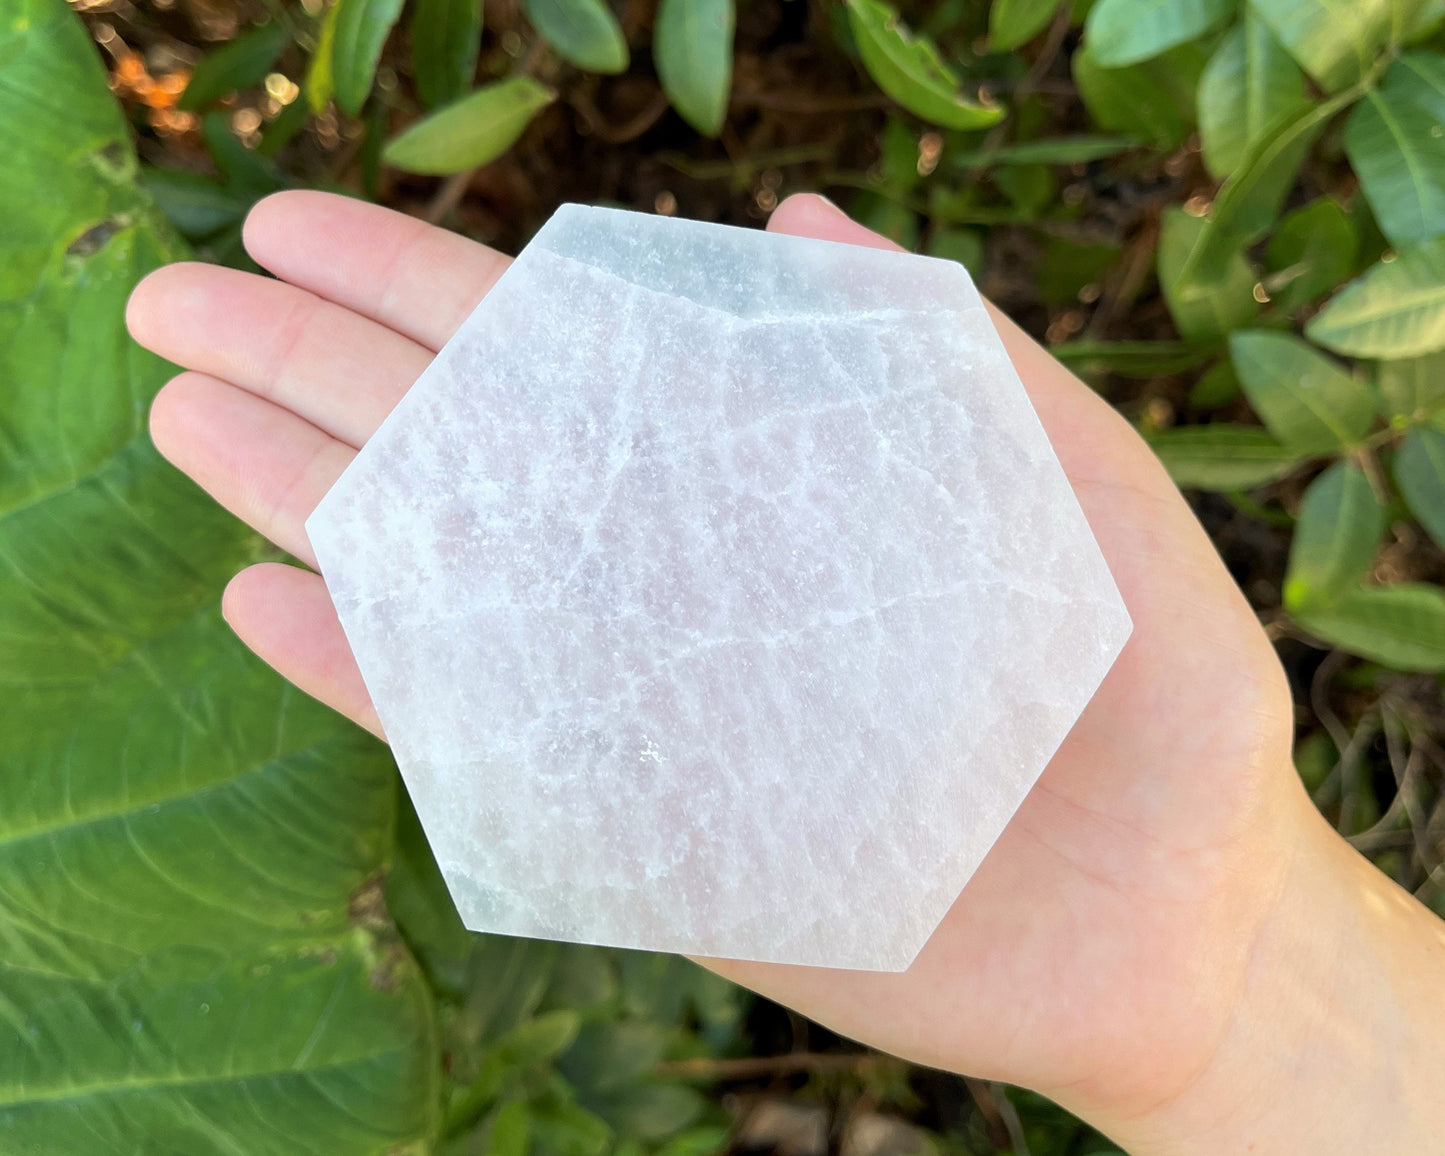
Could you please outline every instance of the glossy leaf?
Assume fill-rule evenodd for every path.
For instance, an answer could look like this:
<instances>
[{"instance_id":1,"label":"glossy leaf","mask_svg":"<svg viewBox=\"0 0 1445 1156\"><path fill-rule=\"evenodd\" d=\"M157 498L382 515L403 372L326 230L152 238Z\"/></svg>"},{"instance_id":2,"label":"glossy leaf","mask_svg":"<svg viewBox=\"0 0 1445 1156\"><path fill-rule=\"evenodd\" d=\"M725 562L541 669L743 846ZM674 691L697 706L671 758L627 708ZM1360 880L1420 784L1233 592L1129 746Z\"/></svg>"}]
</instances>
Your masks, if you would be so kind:
<instances>
[{"instance_id":1,"label":"glossy leaf","mask_svg":"<svg viewBox=\"0 0 1445 1156\"><path fill-rule=\"evenodd\" d=\"M963 130L983 128L998 122L1006 113L1002 107L986 105L962 96L957 75L945 64L932 41L904 27L896 10L882 0L846 0L851 29L865 68L878 87L905 108L926 121L947 128Z\"/></svg>"},{"instance_id":2,"label":"glossy leaf","mask_svg":"<svg viewBox=\"0 0 1445 1156\"><path fill-rule=\"evenodd\" d=\"M1087 42L1095 60L1105 68L1120 68L1152 58L1171 48L1200 36L1227 20L1237 7L1237 0L1096 0L1089 12L1085 27Z\"/></svg>"},{"instance_id":3,"label":"glossy leaf","mask_svg":"<svg viewBox=\"0 0 1445 1156\"><path fill-rule=\"evenodd\" d=\"M1367 92L1348 119L1344 147L1383 232L1394 245L1402 246L1445 233L1445 59L1433 53L1411 53L1394 63L1380 88Z\"/></svg>"},{"instance_id":4,"label":"glossy leaf","mask_svg":"<svg viewBox=\"0 0 1445 1156\"><path fill-rule=\"evenodd\" d=\"M413 76L419 97L427 108L436 108L457 99L470 88L475 74L481 35L483 0L415 0L408 27Z\"/></svg>"},{"instance_id":5,"label":"glossy leaf","mask_svg":"<svg viewBox=\"0 0 1445 1156\"><path fill-rule=\"evenodd\" d=\"M1295 60L1329 92L1359 81L1367 74L1379 53L1391 40L1397 0L1248 0L1252 7L1270 26Z\"/></svg>"},{"instance_id":6,"label":"glossy leaf","mask_svg":"<svg viewBox=\"0 0 1445 1156\"><path fill-rule=\"evenodd\" d=\"M196 66L186 87L177 104L180 109L194 109L261 81L280 57L289 42L289 37L285 28L279 24L266 24L248 30L226 45L203 58Z\"/></svg>"},{"instance_id":7,"label":"glossy leaf","mask_svg":"<svg viewBox=\"0 0 1445 1156\"><path fill-rule=\"evenodd\" d=\"M989 12L989 40L993 51L1011 51L1033 39L1047 27L1065 0L994 0Z\"/></svg>"},{"instance_id":8,"label":"glossy leaf","mask_svg":"<svg viewBox=\"0 0 1445 1156\"><path fill-rule=\"evenodd\" d=\"M412 124L384 147L383 158L387 163L410 172L440 175L462 172L486 164L506 152L515 143L535 115L555 99L555 92L528 76L517 76L488 85Z\"/></svg>"},{"instance_id":9,"label":"glossy leaf","mask_svg":"<svg viewBox=\"0 0 1445 1156\"><path fill-rule=\"evenodd\" d=\"M1378 370L1377 383L1386 416L1415 422L1445 407L1445 354L1435 354L1422 357L1381 363Z\"/></svg>"},{"instance_id":10,"label":"glossy leaf","mask_svg":"<svg viewBox=\"0 0 1445 1156\"><path fill-rule=\"evenodd\" d=\"M1325 642L1349 652L1406 671L1445 671L1445 593L1433 585L1411 583L1357 589L1326 607L1301 610L1294 615L1304 628Z\"/></svg>"},{"instance_id":11,"label":"glossy leaf","mask_svg":"<svg viewBox=\"0 0 1445 1156\"><path fill-rule=\"evenodd\" d=\"M1307 335L1318 344L1347 355L1388 360L1410 358L1445 349L1445 236L1402 251L1395 260L1382 260L1336 295L1306 328Z\"/></svg>"},{"instance_id":12,"label":"glossy leaf","mask_svg":"<svg viewBox=\"0 0 1445 1156\"><path fill-rule=\"evenodd\" d=\"M0 603L0 955L0 1151L125 1156L137 1153L368 1154L423 1145L436 1130L438 1073L429 995L382 907L377 881L388 860L397 777L382 745L281 680L237 640L220 617L219 593L234 571L269 550L158 457L145 432L149 400L174 369L131 344L123 329L123 305L137 279L160 263L184 256L134 183L136 163L126 125L86 29L61 0L16 0L0 41L0 196L13 227L0 233L1 511L5 558Z\"/></svg>"},{"instance_id":13,"label":"glossy leaf","mask_svg":"<svg viewBox=\"0 0 1445 1156\"><path fill-rule=\"evenodd\" d=\"M1266 267L1271 275L1266 282L1275 301L1286 311L1310 303L1326 294L1348 277L1355 266L1358 239L1354 223L1348 213L1334 200L1324 197L1299 208L1285 217L1271 239L1266 254Z\"/></svg>"},{"instance_id":14,"label":"glossy leaf","mask_svg":"<svg viewBox=\"0 0 1445 1156\"><path fill-rule=\"evenodd\" d=\"M1303 453L1322 453L1358 442L1369 432L1375 418L1375 400L1367 386L1351 377L1342 367L1295 336L1265 329L1235 333L1229 341L1234 367L1251 405L1275 437Z\"/></svg>"},{"instance_id":15,"label":"glossy leaf","mask_svg":"<svg viewBox=\"0 0 1445 1156\"><path fill-rule=\"evenodd\" d=\"M1175 148L1186 139L1196 123L1195 92L1208 57L1198 44L1185 44L1151 60L1126 68L1104 68L1094 57L1089 47L1074 54L1072 61L1073 77L1088 111L1099 128L1140 139L1163 149Z\"/></svg>"},{"instance_id":16,"label":"glossy leaf","mask_svg":"<svg viewBox=\"0 0 1445 1156\"><path fill-rule=\"evenodd\" d=\"M1258 313L1260 303L1254 298L1255 272L1239 251L1212 280L1184 280L1184 273L1207 228L1206 222L1172 206L1163 215L1157 261L1161 287L1175 325L1184 339L1197 340L1222 336L1250 323Z\"/></svg>"},{"instance_id":17,"label":"glossy leaf","mask_svg":"<svg viewBox=\"0 0 1445 1156\"><path fill-rule=\"evenodd\" d=\"M1219 44L1201 78L1198 93L1198 117L1202 153L1207 169L1217 178L1226 177L1240 167L1249 144L1256 140L1279 119L1305 104L1304 81L1300 70L1269 29L1249 8L1242 19Z\"/></svg>"},{"instance_id":18,"label":"glossy leaf","mask_svg":"<svg viewBox=\"0 0 1445 1156\"><path fill-rule=\"evenodd\" d=\"M627 44L617 20L605 0L524 0L524 7L528 17L547 43L566 60L577 67L598 73L615 74L626 70L629 60Z\"/></svg>"},{"instance_id":19,"label":"glossy leaf","mask_svg":"<svg viewBox=\"0 0 1445 1156\"><path fill-rule=\"evenodd\" d=\"M1302 499L1292 540L1283 593L1285 605L1293 612L1305 607L1329 605L1348 593L1368 573L1386 528L1386 512L1363 470L1352 461L1337 462L1311 482Z\"/></svg>"},{"instance_id":20,"label":"glossy leaf","mask_svg":"<svg viewBox=\"0 0 1445 1156\"><path fill-rule=\"evenodd\" d=\"M1179 277L1182 282L1208 282L1218 279L1243 247L1254 241L1273 224L1312 143L1328 121L1348 104L1352 96L1345 93L1319 105L1306 104L1281 116L1247 146L1236 172L1226 181L1214 203L1208 219L1208 228L1203 230Z\"/></svg>"},{"instance_id":21,"label":"glossy leaf","mask_svg":"<svg viewBox=\"0 0 1445 1156\"><path fill-rule=\"evenodd\" d=\"M694 128L708 136L717 136L726 118L731 84L732 52L735 17L734 0L660 0L653 32L653 54L658 76L675 110Z\"/></svg>"},{"instance_id":22,"label":"glossy leaf","mask_svg":"<svg viewBox=\"0 0 1445 1156\"><path fill-rule=\"evenodd\" d=\"M343 111L357 116L370 93L383 46L402 9L403 0L337 0L331 57L335 101Z\"/></svg>"},{"instance_id":23,"label":"glossy leaf","mask_svg":"<svg viewBox=\"0 0 1445 1156\"><path fill-rule=\"evenodd\" d=\"M1208 490L1234 490L1251 488L1279 478L1292 471L1303 459L1298 452L1283 445L1265 430L1255 426L1217 423L1167 430L1151 435L1147 440L1178 486Z\"/></svg>"},{"instance_id":24,"label":"glossy leaf","mask_svg":"<svg viewBox=\"0 0 1445 1156\"><path fill-rule=\"evenodd\" d=\"M1408 431L1394 457L1394 475L1396 482L1412 513L1438 544L1445 546L1445 431L1433 426L1422 426Z\"/></svg>"}]
</instances>

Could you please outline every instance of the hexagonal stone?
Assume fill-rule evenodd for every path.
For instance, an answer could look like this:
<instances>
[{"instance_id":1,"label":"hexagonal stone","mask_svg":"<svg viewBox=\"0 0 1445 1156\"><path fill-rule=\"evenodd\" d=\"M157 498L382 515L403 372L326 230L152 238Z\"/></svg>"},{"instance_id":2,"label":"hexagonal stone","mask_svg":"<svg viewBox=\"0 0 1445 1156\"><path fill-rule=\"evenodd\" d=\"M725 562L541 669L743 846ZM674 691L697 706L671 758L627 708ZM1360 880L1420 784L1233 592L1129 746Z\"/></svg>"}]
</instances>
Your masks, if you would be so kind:
<instances>
[{"instance_id":1,"label":"hexagonal stone","mask_svg":"<svg viewBox=\"0 0 1445 1156\"><path fill-rule=\"evenodd\" d=\"M357 457L306 524L323 574L438 861L466 924L476 930L709 955L856 968L904 969L913 959L998 836L1108 670L1131 629L1122 602L1074 496L968 276L959 265L923 257L612 210L565 206L544 226Z\"/></svg>"}]
</instances>

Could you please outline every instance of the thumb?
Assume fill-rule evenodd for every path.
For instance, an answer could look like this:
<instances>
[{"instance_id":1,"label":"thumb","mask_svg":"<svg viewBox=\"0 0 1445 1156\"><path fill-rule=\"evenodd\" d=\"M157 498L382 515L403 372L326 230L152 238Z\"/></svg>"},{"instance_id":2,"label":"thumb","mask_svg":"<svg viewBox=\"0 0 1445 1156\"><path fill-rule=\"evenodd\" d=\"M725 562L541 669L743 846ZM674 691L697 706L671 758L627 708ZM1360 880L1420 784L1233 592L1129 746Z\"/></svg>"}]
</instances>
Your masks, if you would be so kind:
<instances>
[{"instance_id":1,"label":"thumb","mask_svg":"<svg viewBox=\"0 0 1445 1156\"><path fill-rule=\"evenodd\" d=\"M813 193L800 193L789 196L772 213L767 226L768 231L840 242L869 247L899 251L902 246L854 221L825 196Z\"/></svg>"}]
</instances>

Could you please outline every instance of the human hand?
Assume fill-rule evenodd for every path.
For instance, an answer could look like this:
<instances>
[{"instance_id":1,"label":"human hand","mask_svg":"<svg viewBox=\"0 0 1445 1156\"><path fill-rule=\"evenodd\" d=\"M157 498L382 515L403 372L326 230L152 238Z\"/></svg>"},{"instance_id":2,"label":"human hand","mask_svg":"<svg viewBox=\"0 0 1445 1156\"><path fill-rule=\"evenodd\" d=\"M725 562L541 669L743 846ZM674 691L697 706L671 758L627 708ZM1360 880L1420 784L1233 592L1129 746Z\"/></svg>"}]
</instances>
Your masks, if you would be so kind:
<instances>
[{"instance_id":1,"label":"human hand","mask_svg":"<svg viewBox=\"0 0 1445 1156\"><path fill-rule=\"evenodd\" d=\"M1135 624L1134 635L1091 704L913 967L899 976L711 960L708 965L849 1035L921 1062L1031 1086L1051 1095L1142 1152L1243 1151L1246 1134L1262 1152L1343 1151L1358 1101L1341 1110L1339 1080L1301 1090L1293 1050L1324 1037L1341 1076L1383 1044L1371 1032L1388 1027L1400 1057L1442 1070L1384 1006L1367 1005L1343 981L1386 991L1411 1016L1445 1037L1445 935L1436 921L1356 857L1318 820L1289 763L1293 710L1283 674L1259 625L1181 496L1132 427L1023 333L996 313L999 329L1112 569ZM373 206L320 193L284 193L260 203L246 224L247 250L282 281L201 265L173 265L147 277L132 298L128 320L137 341L192 370L171 381L154 402L151 427L158 448L230 509L305 563L315 565L302 523L360 447L504 269L507 258L463 238ZM227 620L252 648L295 684L380 734L378 723L320 577L295 567L266 563L238 574L223 600ZM793 197L774 213L769 229L860 244L888 245L818 197ZM1442 1111L1403 1065L1399 1087L1421 1117ZM1411 1150L1407 1131L1395 1147L1376 1147L1378 1120L1356 1151ZM1342 954L1341 936L1364 940L1364 953Z\"/></svg>"}]
</instances>

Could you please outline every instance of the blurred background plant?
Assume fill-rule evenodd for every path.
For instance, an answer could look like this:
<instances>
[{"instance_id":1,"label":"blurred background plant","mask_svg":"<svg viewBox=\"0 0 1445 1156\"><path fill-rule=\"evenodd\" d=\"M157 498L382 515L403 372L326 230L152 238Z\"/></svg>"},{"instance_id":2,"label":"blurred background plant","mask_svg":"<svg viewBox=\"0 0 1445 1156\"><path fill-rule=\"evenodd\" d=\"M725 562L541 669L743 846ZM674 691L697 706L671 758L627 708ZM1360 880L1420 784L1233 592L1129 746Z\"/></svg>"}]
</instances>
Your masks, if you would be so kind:
<instances>
[{"instance_id":1,"label":"blurred background plant","mask_svg":"<svg viewBox=\"0 0 1445 1156\"><path fill-rule=\"evenodd\" d=\"M127 342L120 318L125 295L145 270L187 254L246 268L239 227L252 202L281 187L327 188L367 197L514 251L563 199L756 224L791 190L821 189L901 244L966 264L987 293L1140 426L1180 483L1274 639L1296 690L1299 770L1322 810L1382 869L1445 915L1445 593L1445 0L946 0L897 8L876 0L111 0L0 0L0 204L0 346L6 386L0 409L0 902L0 1150L45 1153L459 1153L698 1156L726 1149L800 1156L1004 1153L1079 1156L1113 1147L1038 1096L921 1070L857 1048L678 959L467 934L457 921L384 749L285 686L233 642L216 609L224 578L245 562L274 554L159 461L144 435L144 407L169 370Z\"/></svg>"}]
</instances>

